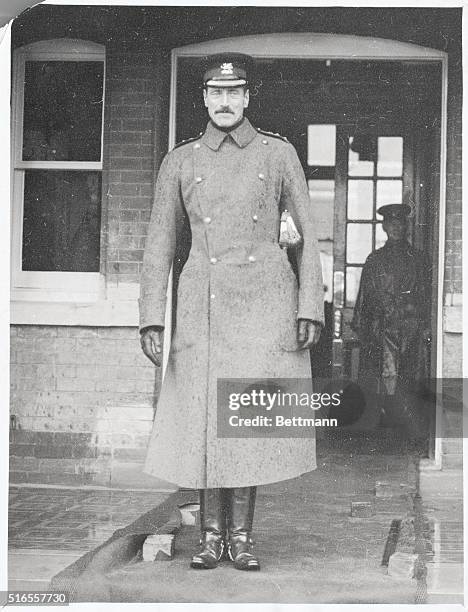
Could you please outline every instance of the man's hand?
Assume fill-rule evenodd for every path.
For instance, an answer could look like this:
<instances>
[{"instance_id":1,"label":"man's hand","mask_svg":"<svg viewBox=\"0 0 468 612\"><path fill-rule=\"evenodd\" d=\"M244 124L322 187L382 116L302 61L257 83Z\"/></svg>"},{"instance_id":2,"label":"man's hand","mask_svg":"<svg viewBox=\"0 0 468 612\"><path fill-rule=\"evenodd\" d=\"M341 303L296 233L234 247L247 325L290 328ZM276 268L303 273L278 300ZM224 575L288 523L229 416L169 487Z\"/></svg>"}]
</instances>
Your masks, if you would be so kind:
<instances>
[{"instance_id":1,"label":"man's hand","mask_svg":"<svg viewBox=\"0 0 468 612\"><path fill-rule=\"evenodd\" d=\"M162 362L162 350L163 328L149 327L141 332L140 343L144 353L151 361L155 366L160 367Z\"/></svg>"},{"instance_id":2,"label":"man's hand","mask_svg":"<svg viewBox=\"0 0 468 612\"><path fill-rule=\"evenodd\" d=\"M298 342L301 346L299 347L302 349L310 349L318 343L321 333L322 326L320 323L307 319L299 319L297 332Z\"/></svg>"}]
</instances>

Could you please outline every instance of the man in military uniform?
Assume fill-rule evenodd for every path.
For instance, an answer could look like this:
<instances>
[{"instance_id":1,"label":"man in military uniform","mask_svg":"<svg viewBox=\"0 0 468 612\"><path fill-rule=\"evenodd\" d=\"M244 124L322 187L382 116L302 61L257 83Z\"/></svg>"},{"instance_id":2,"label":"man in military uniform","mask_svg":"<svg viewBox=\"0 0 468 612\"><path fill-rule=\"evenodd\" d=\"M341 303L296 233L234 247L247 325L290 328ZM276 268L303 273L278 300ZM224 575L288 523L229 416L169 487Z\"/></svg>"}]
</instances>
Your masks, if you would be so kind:
<instances>
[{"instance_id":1,"label":"man in military uniform","mask_svg":"<svg viewBox=\"0 0 468 612\"><path fill-rule=\"evenodd\" d=\"M146 356L159 368L169 272L175 256L177 239L185 215L190 220L191 248L178 282L176 322L147 456L144 471L184 487L200 490L201 549L190 562L193 568L214 568L226 550L236 569L259 570L259 563L253 552L251 534L257 485L293 478L316 468L315 438L223 437L217 433L217 380L224 378L310 378L309 348L317 343L323 323L323 285L317 244L313 232L313 218L304 174L294 148L282 137L255 129L243 114L249 103L248 73L251 57L231 53L209 57L204 76L204 100L210 119L204 133L177 146L165 156L159 171L144 257L140 297L140 327L142 348ZM285 252L279 245L280 212L287 209L303 241L297 249L298 279Z\"/></svg>"},{"instance_id":2,"label":"man in military uniform","mask_svg":"<svg viewBox=\"0 0 468 612\"><path fill-rule=\"evenodd\" d=\"M387 204L377 209L383 218L382 226L388 237L384 246L369 255L363 267L358 295L355 306L351 327L358 335L361 342L359 374L360 380L370 397L377 397L384 417L402 419L416 433L420 435L415 422L416 415L414 401L417 382L427 377L427 343L430 339L430 269L423 255L409 244L406 237L410 207L404 204Z\"/></svg>"}]
</instances>

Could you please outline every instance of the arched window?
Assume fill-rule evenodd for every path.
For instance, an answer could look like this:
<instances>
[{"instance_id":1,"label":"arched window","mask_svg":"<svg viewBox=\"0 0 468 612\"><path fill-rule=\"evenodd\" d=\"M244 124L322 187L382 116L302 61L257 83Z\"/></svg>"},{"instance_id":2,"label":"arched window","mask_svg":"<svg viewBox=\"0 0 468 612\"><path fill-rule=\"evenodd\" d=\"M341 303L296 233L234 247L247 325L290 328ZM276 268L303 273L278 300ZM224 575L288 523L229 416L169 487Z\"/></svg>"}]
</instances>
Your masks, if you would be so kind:
<instances>
[{"instance_id":1,"label":"arched window","mask_svg":"<svg viewBox=\"0 0 468 612\"><path fill-rule=\"evenodd\" d=\"M13 57L12 130L13 209L12 214L12 292L15 299L23 299L88 301L98 298L100 258L102 143L105 70L105 51L103 46L92 42L64 38L39 42L17 49Z\"/></svg>"}]
</instances>

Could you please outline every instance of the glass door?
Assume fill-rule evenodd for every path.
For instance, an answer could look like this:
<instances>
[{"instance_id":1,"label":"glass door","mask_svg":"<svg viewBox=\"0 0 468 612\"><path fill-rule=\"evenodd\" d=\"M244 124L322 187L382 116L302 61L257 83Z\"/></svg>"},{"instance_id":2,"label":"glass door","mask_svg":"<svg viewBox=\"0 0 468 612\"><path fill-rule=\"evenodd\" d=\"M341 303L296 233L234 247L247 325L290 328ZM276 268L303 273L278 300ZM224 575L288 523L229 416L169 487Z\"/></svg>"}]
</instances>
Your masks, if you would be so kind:
<instances>
[{"instance_id":1,"label":"glass door","mask_svg":"<svg viewBox=\"0 0 468 612\"><path fill-rule=\"evenodd\" d=\"M400 129L374 127L364 132L350 133L349 129L338 129L337 138L336 179L335 184L336 195L334 223L333 284L333 376L350 378L356 381L359 364L359 342L350 325L359 288L362 269L368 255L385 244L386 235L382 228L382 216L376 212L380 206L392 203L408 203L414 208L412 150L409 136ZM414 225L410 218L409 241L413 239Z\"/></svg>"}]
</instances>

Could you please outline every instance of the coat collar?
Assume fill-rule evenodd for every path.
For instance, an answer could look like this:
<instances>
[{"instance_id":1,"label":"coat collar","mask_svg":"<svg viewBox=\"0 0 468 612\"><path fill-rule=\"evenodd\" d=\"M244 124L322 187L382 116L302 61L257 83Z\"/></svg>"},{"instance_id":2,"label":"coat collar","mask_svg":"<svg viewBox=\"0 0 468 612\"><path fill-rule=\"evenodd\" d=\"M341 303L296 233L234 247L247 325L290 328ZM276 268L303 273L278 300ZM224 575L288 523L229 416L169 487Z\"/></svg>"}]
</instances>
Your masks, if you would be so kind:
<instances>
[{"instance_id":1,"label":"coat collar","mask_svg":"<svg viewBox=\"0 0 468 612\"><path fill-rule=\"evenodd\" d=\"M385 242L384 247L387 250L396 250L394 251L403 250L409 250L413 249L409 242L405 239L402 240L397 242L392 242L388 240Z\"/></svg>"},{"instance_id":2,"label":"coat collar","mask_svg":"<svg viewBox=\"0 0 468 612\"><path fill-rule=\"evenodd\" d=\"M234 130L228 132L222 131L215 126L213 122L209 121L206 129L201 139L209 147L214 150L218 150L222 142L230 135L240 148L243 148L253 140L258 133L245 116L243 120Z\"/></svg>"}]
</instances>

